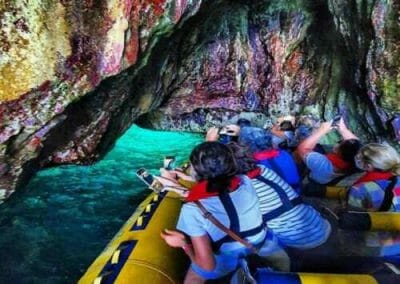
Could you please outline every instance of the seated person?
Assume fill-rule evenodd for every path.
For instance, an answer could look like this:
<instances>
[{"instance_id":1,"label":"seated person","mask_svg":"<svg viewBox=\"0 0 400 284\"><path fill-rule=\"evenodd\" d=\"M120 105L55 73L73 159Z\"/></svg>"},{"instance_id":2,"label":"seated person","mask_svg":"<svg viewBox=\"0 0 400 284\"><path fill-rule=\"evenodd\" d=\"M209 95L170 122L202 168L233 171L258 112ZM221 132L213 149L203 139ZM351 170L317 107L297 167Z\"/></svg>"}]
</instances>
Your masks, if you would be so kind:
<instances>
[{"instance_id":1,"label":"seated person","mask_svg":"<svg viewBox=\"0 0 400 284\"><path fill-rule=\"evenodd\" d=\"M295 145L294 136L295 130L294 123L294 117L289 116L287 117L282 117L278 119L276 124L271 128L272 138L272 142L273 148L277 149L278 148L287 149L290 147L294 147Z\"/></svg>"},{"instance_id":2,"label":"seated person","mask_svg":"<svg viewBox=\"0 0 400 284\"><path fill-rule=\"evenodd\" d=\"M239 138L239 143L248 147L252 153L257 163L263 165L268 168L273 170L275 172L284 180L299 194L301 186L300 178L297 167L290 153L281 149L272 149L271 135L262 128L252 127L244 127L240 129Z\"/></svg>"},{"instance_id":3,"label":"seated person","mask_svg":"<svg viewBox=\"0 0 400 284\"><path fill-rule=\"evenodd\" d=\"M332 130L336 128L332 126L332 121L321 123L321 126L314 132L300 143L297 148L297 153L301 159L305 164L309 171L309 180L318 184L324 184L322 185L337 183L338 180L356 171L354 163L354 157L361 146L359 139L347 128L342 117L338 124L337 129L341 135L343 139L339 144L335 146L333 152L328 154L322 154L314 150L317 144L321 138Z\"/></svg>"},{"instance_id":4,"label":"seated person","mask_svg":"<svg viewBox=\"0 0 400 284\"><path fill-rule=\"evenodd\" d=\"M361 169L367 171L350 189L348 197L348 205L352 207L361 208L370 211L389 211L400 212L400 155L394 148L388 145L374 143L370 143L361 148L356 157L356 165Z\"/></svg>"},{"instance_id":5,"label":"seated person","mask_svg":"<svg viewBox=\"0 0 400 284\"><path fill-rule=\"evenodd\" d=\"M242 127L246 127L251 126L251 121L245 118L239 118L237 122L236 123L237 126Z\"/></svg>"},{"instance_id":6,"label":"seated person","mask_svg":"<svg viewBox=\"0 0 400 284\"><path fill-rule=\"evenodd\" d=\"M306 138L309 137L314 130L316 128L319 126L319 122L316 119L309 115L302 115L297 118L296 126L295 129L294 138L296 145L296 146Z\"/></svg>"},{"instance_id":7,"label":"seated person","mask_svg":"<svg viewBox=\"0 0 400 284\"><path fill-rule=\"evenodd\" d=\"M239 172L248 176L251 180L259 200L260 204L260 209L267 227L273 230L274 234L284 246L302 249L314 248L326 242L330 234L331 230L330 223L326 220L311 206L303 203L299 195L294 191L292 187L282 179L273 171L261 165L257 165L248 148L237 143L232 142L226 145L231 148L238 163Z\"/></svg>"},{"instance_id":8,"label":"seated person","mask_svg":"<svg viewBox=\"0 0 400 284\"><path fill-rule=\"evenodd\" d=\"M186 203L182 206L177 225L179 231L166 230L160 235L171 247L181 247L189 257L191 261L191 265L183 283L203 283L207 280L220 278L234 271L238 266L240 258L250 254L251 250L239 242L232 239L205 216L195 201L198 201L222 224L241 236L255 247L260 248L260 253L264 255L282 253L282 249L277 245L277 241L272 232L267 234L267 229L263 224L257 196L251 185L251 181L246 177L236 177L237 169L237 164L232 153L228 147L218 142L204 142L194 148L190 156L191 172L198 182L191 190ZM189 236L190 242L186 239L185 234Z\"/></svg>"}]
</instances>

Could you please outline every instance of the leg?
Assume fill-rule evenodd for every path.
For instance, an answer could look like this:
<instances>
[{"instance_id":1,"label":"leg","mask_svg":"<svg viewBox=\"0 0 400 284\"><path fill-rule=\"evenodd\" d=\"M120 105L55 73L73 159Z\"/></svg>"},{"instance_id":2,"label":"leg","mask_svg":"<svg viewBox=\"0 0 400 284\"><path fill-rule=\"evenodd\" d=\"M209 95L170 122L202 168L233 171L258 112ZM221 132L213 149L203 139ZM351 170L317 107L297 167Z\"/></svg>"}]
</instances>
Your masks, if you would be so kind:
<instances>
[{"instance_id":1,"label":"leg","mask_svg":"<svg viewBox=\"0 0 400 284\"><path fill-rule=\"evenodd\" d=\"M285 250L281 249L269 255L261 256L259 258L260 261L262 266L268 266L274 269L275 270L289 272L290 270L290 259L288 255L285 251Z\"/></svg>"}]
</instances>

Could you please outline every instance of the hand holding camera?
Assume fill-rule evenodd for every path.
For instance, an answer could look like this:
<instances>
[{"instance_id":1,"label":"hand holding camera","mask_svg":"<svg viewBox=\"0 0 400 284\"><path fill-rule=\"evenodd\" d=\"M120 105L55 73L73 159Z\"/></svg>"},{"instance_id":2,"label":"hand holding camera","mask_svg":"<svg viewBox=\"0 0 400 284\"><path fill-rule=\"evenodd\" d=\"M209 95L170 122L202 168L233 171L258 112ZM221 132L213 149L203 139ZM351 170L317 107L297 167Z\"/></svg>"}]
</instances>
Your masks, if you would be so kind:
<instances>
[{"instance_id":1,"label":"hand holding camera","mask_svg":"<svg viewBox=\"0 0 400 284\"><path fill-rule=\"evenodd\" d=\"M146 169L142 168L136 172L137 177L142 181L152 190L157 193L163 192L166 191L171 191L175 192L181 196L185 198L188 194L188 190L185 188L179 185L176 180L167 178L165 177L154 176L147 171Z\"/></svg>"},{"instance_id":2,"label":"hand holding camera","mask_svg":"<svg viewBox=\"0 0 400 284\"><path fill-rule=\"evenodd\" d=\"M340 114L338 115L336 115L333 119L332 123L332 127L337 128L339 127L339 125L341 118L342 118Z\"/></svg>"}]
</instances>

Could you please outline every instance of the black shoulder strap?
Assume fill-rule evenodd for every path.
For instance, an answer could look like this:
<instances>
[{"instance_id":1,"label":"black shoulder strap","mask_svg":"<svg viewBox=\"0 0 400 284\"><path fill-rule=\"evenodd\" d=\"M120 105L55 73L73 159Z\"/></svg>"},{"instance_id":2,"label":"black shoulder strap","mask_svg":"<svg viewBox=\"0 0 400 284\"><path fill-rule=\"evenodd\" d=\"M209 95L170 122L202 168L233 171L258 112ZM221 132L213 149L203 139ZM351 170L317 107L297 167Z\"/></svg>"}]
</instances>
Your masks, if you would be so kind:
<instances>
[{"instance_id":1,"label":"black shoulder strap","mask_svg":"<svg viewBox=\"0 0 400 284\"><path fill-rule=\"evenodd\" d=\"M357 170L351 170L351 171L335 178L329 182L324 185L332 186L336 185L341 181L346 178L360 171Z\"/></svg>"},{"instance_id":2,"label":"black shoulder strap","mask_svg":"<svg viewBox=\"0 0 400 284\"><path fill-rule=\"evenodd\" d=\"M390 208L392 204L393 197L394 195L393 190L397 182L397 176L394 176L389 179L390 181L389 185L386 188L384 194L384 198L380 207L378 211L388 211Z\"/></svg>"}]
</instances>

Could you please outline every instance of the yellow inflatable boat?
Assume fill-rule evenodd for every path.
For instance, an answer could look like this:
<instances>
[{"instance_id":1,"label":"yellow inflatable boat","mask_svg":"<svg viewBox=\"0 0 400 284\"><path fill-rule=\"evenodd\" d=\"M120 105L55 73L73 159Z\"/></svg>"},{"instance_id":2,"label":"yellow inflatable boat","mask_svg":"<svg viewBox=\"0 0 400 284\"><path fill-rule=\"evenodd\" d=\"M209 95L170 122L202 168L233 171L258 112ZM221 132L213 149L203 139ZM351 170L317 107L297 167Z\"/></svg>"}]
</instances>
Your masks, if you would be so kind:
<instances>
[{"instance_id":1,"label":"yellow inflatable boat","mask_svg":"<svg viewBox=\"0 0 400 284\"><path fill-rule=\"evenodd\" d=\"M174 283L182 283L184 275L189 264L188 259L181 250L168 247L159 235L163 228L175 228L182 202L178 195L170 192L158 195L154 193L150 194L139 206L101 254L97 258L79 281L80 284L133 283L155 284ZM293 273L268 272L260 276L260 283L320 284L325 283L342 284L367 284L400 283L400 277L395 274L389 275L347 274Z\"/></svg>"},{"instance_id":2,"label":"yellow inflatable boat","mask_svg":"<svg viewBox=\"0 0 400 284\"><path fill-rule=\"evenodd\" d=\"M83 284L128 283L181 283L188 264L187 259L183 254L181 250L171 248L161 239L160 234L161 230L165 228L175 228L182 202L177 194L171 192L166 194L162 193L159 195L152 193L140 204L136 210L109 244L88 269L78 283Z\"/></svg>"}]
</instances>

